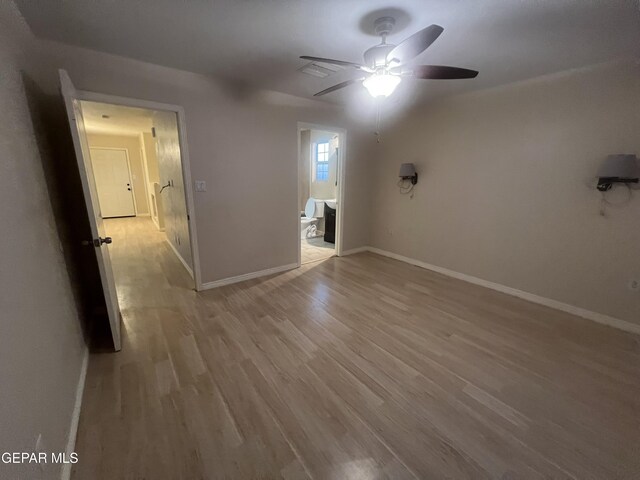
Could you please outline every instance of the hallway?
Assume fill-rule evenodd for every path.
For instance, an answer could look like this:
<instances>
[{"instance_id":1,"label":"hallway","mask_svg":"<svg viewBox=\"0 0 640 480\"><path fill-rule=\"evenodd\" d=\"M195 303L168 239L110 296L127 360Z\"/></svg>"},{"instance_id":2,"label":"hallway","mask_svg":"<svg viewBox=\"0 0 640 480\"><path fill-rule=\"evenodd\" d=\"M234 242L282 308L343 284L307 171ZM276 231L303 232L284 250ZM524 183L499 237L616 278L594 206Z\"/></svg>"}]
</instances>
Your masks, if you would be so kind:
<instances>
[{"instance_id":1,"label":"hallway","mask_svg":"<svg viewBox=\"0 0 640 480\"><path fill-rule=\"evenodd\" d=\"M105 228L108 236L112 237L113 242L109 247L117 288L119 303L125 319L125 310L141 304L136 300L132 302L132 296L145 298L147 302L153 301L146 296L154 296L159 293L158 288L166 294L172 295L171 287L177 286L193 290L193 280L172 251L166 239L165 233L158 230L149 217L145 216L135 217L113 218L104 220ZM153 285L152 289L141 288L146 284Z\"/></svg>"},{"instance_id":2,"label":"hallway","mask_svg":"<svg viewBox=\"0 0 640 480\"><path fill-rule=\"evenodd\" d=\"M189 276L147 218L108 220L107 227L114 240L112 251L124 321L122 352L91 354L76 448L80 461L73 466L74 479L220 479L501 478L621 478L637 470L639 354L636 336L374 254L361 254L315 262L289 272L197 293L191 289Z\"/></svg>"}]
</instances>

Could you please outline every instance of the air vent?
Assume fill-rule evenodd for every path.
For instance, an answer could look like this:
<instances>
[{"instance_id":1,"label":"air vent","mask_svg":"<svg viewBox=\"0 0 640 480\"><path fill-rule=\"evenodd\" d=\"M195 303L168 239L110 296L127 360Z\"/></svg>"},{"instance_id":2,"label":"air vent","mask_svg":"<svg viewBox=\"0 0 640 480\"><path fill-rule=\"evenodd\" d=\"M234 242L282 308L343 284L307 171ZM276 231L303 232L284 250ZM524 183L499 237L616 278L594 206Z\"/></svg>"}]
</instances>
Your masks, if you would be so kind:
<instances>
[{"instance_id":1,"label":"air vent","mask_svg":"<svg viewBox=\"0 0 640 480\"><path fill-rule=\"evenodd\" d=\"M310 62L299 69L298 70L303 73L316 77L321 78L325 78L343 69L343 67L337 65L327 64L322 64L314 62Z\"/></svg>"}]
</instances>

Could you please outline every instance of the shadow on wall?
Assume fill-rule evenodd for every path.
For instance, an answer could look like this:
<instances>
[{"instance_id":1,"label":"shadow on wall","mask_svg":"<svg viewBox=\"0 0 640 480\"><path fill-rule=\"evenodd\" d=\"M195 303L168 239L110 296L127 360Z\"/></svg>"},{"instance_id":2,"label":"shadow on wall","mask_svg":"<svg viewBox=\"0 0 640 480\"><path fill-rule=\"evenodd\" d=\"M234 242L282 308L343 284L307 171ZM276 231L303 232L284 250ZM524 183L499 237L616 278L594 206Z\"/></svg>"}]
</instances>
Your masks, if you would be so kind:
<instances>
[{"instance_id":1,"label":"shadow on wall","mask_svg":"<svg viewBox=\"0 0 640 480\"><path fill-rule=\"evenodd\" d=\"M76 159L63 100L59 97L45 95L33 80L23 73L22 77L25 93L33 124L34 133L41 159L50 202L52 207L77 310L79 314L85 342L94 350L112 350L113 347L95 252L93 247L82 245L82 241L92 237Z\"/></svg>"}]
</instances>

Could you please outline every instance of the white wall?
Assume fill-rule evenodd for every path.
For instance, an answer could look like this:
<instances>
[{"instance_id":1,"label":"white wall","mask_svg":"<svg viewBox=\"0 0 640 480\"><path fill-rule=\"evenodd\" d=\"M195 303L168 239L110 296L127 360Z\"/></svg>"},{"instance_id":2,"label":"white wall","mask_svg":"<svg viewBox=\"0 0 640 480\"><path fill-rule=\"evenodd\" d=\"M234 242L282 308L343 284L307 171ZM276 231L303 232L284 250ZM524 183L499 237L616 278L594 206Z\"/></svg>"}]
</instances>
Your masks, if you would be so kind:
<instances>
[{"instance_id":1,"label":"white wall","mask_svg":"<svg viewBox=\"0 0 640 480\"><path fill-rule=\"evenodd\" d=\"M57 92L56 68L65 68L78 89L181 105L185 110L192 179L207 181L207 192L195 194L195 206L203 283L278 266L296 263L299 222L294 214L297 209L297 121L347 128L349 139L347 147L344 245L345 251L367 243L369 208L366 201L370 177L370 150L374 144L372 136L354 122L345 120L342 110L316 102L271 92L247 92L238 90L204 76L42 40L40 46L43 56L41 64L31 73L51 95Z\"/></svg>"},{"instance_id":2,"label":"white wall","mask_svg":"<svg viewBox=\"0 0 640 480\"><path fill-rule=\"evenodd\" d=\"M4 185L0 190L0 217L2 224L0 239L0 361L0 452L34 451L37 437L41 433L45 451L65 452L76 390L85 349L81 329L45 179L41 153L34 131L20 71L36 60L31 36L12 3L0 1L0 143L0 176ZM60 465L46 465L41 473L38 466L12 466L1 463L0 478L60 478Z\"/></svg>"},{"instance_id":3,"label":"white wall","mask_svg":"<svg viewBox=\"0 0 640 480\"><path fill-rule=\"evenodd\" d=\"M624 207L607 209L607 218L599 215L600 194L593 189L596 170L606 155L617 153L640 153L640 69L637 64L625 63L576 71L455 97L422 107L385 133L378 153L371 238L373 246L422 261L628 321L640 324L640 294L626 289L629 279L640 278L640 192L636 192L632 202ZM401 162L414 162L421 177L412 199L399 193L396 186L398 169Z\"/></svg>"}]
</instances>

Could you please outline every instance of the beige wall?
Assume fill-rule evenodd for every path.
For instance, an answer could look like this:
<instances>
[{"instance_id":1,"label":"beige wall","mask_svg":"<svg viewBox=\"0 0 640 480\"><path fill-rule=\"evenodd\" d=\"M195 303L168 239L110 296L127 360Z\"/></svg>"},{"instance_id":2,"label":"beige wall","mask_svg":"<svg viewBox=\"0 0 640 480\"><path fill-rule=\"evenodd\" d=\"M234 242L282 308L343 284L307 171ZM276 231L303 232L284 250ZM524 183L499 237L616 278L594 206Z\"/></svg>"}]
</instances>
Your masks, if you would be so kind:
<instances>
[{"instance_id":1,"label":"beige wall","mask_svg":"<svg viewBox=\"0 0 640 480\"><path fill-rule=\"evenodd\" d=\"M0 173L3 183L0 193L0 216L2 227L0 238L0 356L0 452L34 452L37 436L41 434L45 451L63 452L66 448L71 418L85 347L69 277L63 256L59 230L54 217L43 165L45 156L50 156L36 136L20 71L36 64L36 50L32 50L32 37L11 2L0 2L0 149ZM0 464L0 478L60 478L60 465L29 466Z\"/></svg>"},{"instance_id":2,"label":"beige wall","mask_svg":"<svg viewBox=\"0 0 640 480\"><path fill-rule=\"evenodd\" d=\"M273 92L246 92L234 90L208 77L43 40L40 45L43 56L41 63L31 73L43 88L52 94L57 94L57 68L65 68L78 89L179 105L184 106L192 179L207 181L207 192L194 193L202 279L207 282L279 266L296 263L299 237L297 163L297 121L347 128L349 137L346 170L346 192L344 220L344 249L350 249L367 244L369 206L366 201L370 184L370 150L375 144L367 127L346 118L342 109L312 101Z\"/></svg>"},{"instance_id":3,"label":"beige wall","mask_svg":"<svg viewBox=\"0 0 640 480\"><path fill-rule=\"evenodd\" d=\"M617 153L640 153L640 69L637 64L617 65L567 73L452 98L420 109L385 133L378 154L371 239L374 246L442 267L636 323L640 323L640 295L627 289L628 280L640 277L640 192L636 192L630 205L608 209L606 218L599 215L600 194L593 189L597 168L606 155ZM401 162L414 162L421 176L413 198L400 194L396 186L398 169Z\"/></svg>"},{"instance_id":4,"label":"beige wall","mask_svg":"<svg viewBox=\"0 0 640 480\"><path fill-rule=\"evenodd\" d=\"M143 147L146 159L148 179L151 183L155 182L159 183L160 179L158 167L158 162L156 152L156 143L151 133L144 132L142 135L142 139Z\"/></svg>"},{"instance_id":5,"label":"beige wall","mask_svg":"<svg viewBox=\"0 0 640 480\"><path fill-rule=\"evenodd\" d=\"M134 190L134 199L138 215L144 215L149 214L149 209L147 195L145 188L145 184L144 169L141 154L141 144L138 136L134 136L103 134L88 133L88 140L90 148L127 148Z\"/></svg>"},{"instance_id":6,"label":"beige wall","mask_svg":"<svg viewBox=\"0 0 640 480\"><path fill-rule=\"evenodd\" d=\"M182 168L181 151L178 132L177 118L175 112L154 112L153 122L156 132L156 154L161 187L170 184L160 195L164 214L164 224L166 237L182 259L193 270L193 264L189 236L185 190Z\"/></svg>"}]
</instances>

